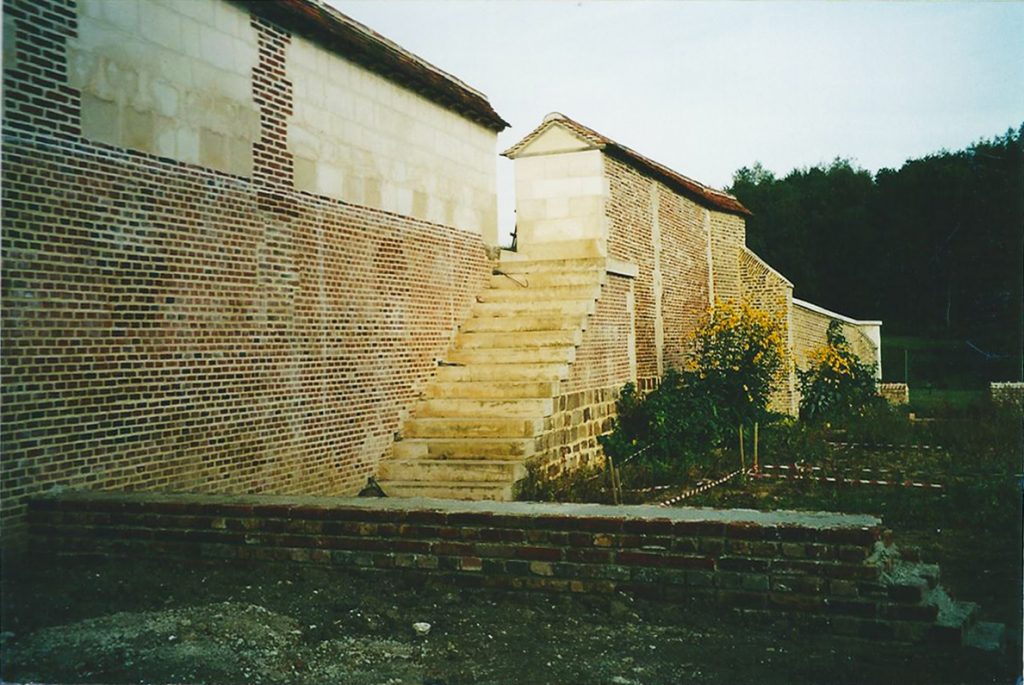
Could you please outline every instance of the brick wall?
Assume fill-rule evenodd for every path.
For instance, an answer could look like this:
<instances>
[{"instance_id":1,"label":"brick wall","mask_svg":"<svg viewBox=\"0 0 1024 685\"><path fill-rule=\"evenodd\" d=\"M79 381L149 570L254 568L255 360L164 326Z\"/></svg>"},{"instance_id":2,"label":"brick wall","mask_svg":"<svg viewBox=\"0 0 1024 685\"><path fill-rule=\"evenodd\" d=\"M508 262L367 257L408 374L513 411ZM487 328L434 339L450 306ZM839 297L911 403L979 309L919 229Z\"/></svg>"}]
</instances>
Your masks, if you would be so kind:
<instances>
[{"instance_id":1,"label":"brick wall","mask_svg":"<svg viewBox=\"0 0 1024 685\"><path fill-rule=\"evenodd\" d=\"M879 395L892 405L905 405L909 403L909 386L905 383L879 383L878 390Z\"/></svg>"},{"instance_id":2,"label":"brick wall","mask_svg":"<svg viewBox=\"0 0 1024 685\"><path fill-rule=\"evenodd\" d=\"M741 254L745 244L745 220L740 216L710 211L710 235L713 266L714 294L716 299L726 301L739 301L743 295L741 263Z\"/></svg>"},{"instance_id":3,"label":"brick wall","mask_svg":"<svg viewBox=\"0 0 1024 685\"><path fill-rule=\"evenodd\" d=\"M709 306L707 247L708 238L701 207L615 158L605 157L605 168L609 183L609 195L606 205L608 228L608 256L637 265L637 275L634 282L636 354L638 383L641 388L651 388L667 367L682 365L686 352L685 341Z\"/></svg>"},{"instance_id":4,"label":"brick wall","mask_svg":"<svg viewBox=\"0 0 1024 685\"><path fill-rule=\"evenodd\" d=\"M1016 406L1024 411L1024 383L1020 382L992 382L990 385L990 396L993 403L1012 406Z\"/></svg>"},{"instance_id":5,"label":"brick wall","mask_svg":"<svg viewBox=\"0 0 1024 685\"><path fill-rule=\"evenodd\" d=\"M783 327L783 338L786 342L787 358L776 379L776 387L771 397L769 406L772 410L795 415L797 410L794 365L792 357L792 284L748 249L744 247L740 254L743 299L758 309L769 313L780 321Z\"/></svg>"},{"instance_id":6,"label":"brick wall","mask_svg":"<svg viewBox=\"0 0 1024 685\"><path fill-rule=\"evenodd\" d=\"M793 344L794 360L798 368L806 368L808 353L826 344L828 326L834 317L796 305L793 308ZM866 363L875 363L878 352L875 346L856 325L842 321L843 333L855 354Z\"/></svg>"},{"instance_id":7,"label":"brick wall","mask_svg":"<svg viewBox=\"0 0 1024 685\"><path fill-rule=\"evenodd\" d=\"M609 256L637 265L638 273L634 282L635 332L637 379L640 387L649 387L658 380L658 352L656 344L656 321L654 271L655 250L651 230L654 219L650 197L651 180L617 159L605 156L605 171L609 184L609 194L605 208L608 225L607 249Z\"/></svg>"},{"instance_id":8,"label":"brick wall","mask_svg":"<svg viewBox=\"0 0 1024 685\"><path fill-rule=\"evenodd\" d=\"M658 215L661 240L660 264L662 291L661 303L663 320L664 368L682 368L690 349L688 341L710 305L707 254L707 237L703 221L704 209L678 194L670 194L667 190L658 193L659 207Z\"/></svg>"},{"instance_id":9,"label":"brick wall","mask_svg":"<svg viewBox=\"0 0 1024 685\"><path fill-rule=\"evenodd\" d=\"M67 42L77 37L77 9L71 0L16 0L4 3L6 35L15 34L13 57L4 63L2 422L2 516L5 534L18 528L27 498L54 487L108 489L168 489L210 492L350 493L361 486L391 442L394 431L488 277L489 264L479 235L294 190L287 142L288 89L283 67L287 33L262 19L252 21L261 45L260 63L253 66L253 98L262 113L258 140L252 146L252 177L234 175L142 150L128 150L80 135L79 92L68 85Z\"/></svg>"},{"instance_id":10,"label":"brick wall","mask_svg":"<svg viewBox=\"0 0 1024 685\"><path fill-rule=\"evenodd\" d=\"M311 498L233 498L229 500L182 496L144 496L92 494L34 499L30 515L32 540L39 552L211 558L219 560L278 561L384 569L445 576L458 585L582 593L626 592L668 602L700 597L743 609L793 611L819 617L836 632L862 637L914 641L945 630L935 623L938 607L923 600L937 578L937 568L927 567L918 575L885 574L885 566L875 555L883 530L875 517L824 513L730 511L589 505L543 505L532 503L419 503L413 500L327 500Z\"/></svg>"}]
</instances>

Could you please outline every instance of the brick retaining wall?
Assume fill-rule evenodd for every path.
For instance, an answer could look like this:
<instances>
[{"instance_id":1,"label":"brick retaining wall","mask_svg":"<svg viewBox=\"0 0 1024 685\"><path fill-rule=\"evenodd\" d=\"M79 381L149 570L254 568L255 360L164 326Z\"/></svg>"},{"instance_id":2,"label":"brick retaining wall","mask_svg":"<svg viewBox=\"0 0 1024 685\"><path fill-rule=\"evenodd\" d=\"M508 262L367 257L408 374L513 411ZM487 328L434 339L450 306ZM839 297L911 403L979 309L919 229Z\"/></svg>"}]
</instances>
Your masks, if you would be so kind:
<instances>
[{"instance_id":1,"label":"brick retaining wall","mask_svg":"<svg viewBox=\"0 0 1024 685\"><path fill-rule=\"evenodd\" d=\"M221 560L277 561L396 570L445 575L458 585L582 593L624 592L670 602L702 597L742 609L795 611L820 616L838 633L870 638L914 641L943 631L935 623L937 608L922 601L938 575L893 581L875 552L884 531L875 517L820 513L545 504L446 501L417 499L339 499L259 496L224 498L190 495L72 493L32 500L29 515L31 540L39 551L76 554L93 553L133 556L200 557Z\"/></svg>"},{"instance_id":2,"label":"brick retaining wall","mask_svg":"<svg viewBox=\"0 0 1024 685\"><path fill-rule=\"evenodd\" d=\"M991 400L996 404L1011 405L1015 405L1024 411L1024 382L991 382L989 387Z\"/></svg>"},{"instance_id":3,"label":"brick retaining wall","mask_svg":"<svg viewBox=\"0 0 1024 685\"><path fill-rule=\"evenodd\" d=\"M889 382L878 384L878 394L888 402L893 405L905 405L909 403L909 387L906 383Z\"/></svg>"}]
</instances>

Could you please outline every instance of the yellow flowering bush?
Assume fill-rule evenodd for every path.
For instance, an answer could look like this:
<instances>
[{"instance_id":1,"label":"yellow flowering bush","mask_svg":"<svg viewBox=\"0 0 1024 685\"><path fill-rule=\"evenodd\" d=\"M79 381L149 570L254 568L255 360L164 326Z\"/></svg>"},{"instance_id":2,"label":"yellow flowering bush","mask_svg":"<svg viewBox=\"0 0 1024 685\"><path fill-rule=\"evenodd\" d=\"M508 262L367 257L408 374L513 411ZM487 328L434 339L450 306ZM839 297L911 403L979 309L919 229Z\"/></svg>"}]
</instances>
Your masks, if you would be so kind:
<instances>
[{"instance_id":1,"label":"yellow flowering bush","mask_svg":"<svg viewBox=\"0 0 1024 685\"><path fill-rule=\"evenodd\" d=\"M693 335L694 353L687 366L687 372L691 377L691 383L702 386L733 425L744 421L760 419L766 412L769 398L786 360L786 350L783 334L784 328L780 319L746 302L719 301L707 314Z\"/></svg>"},{"instance_id":2,"label":"yellow flowering bush","mask_svg":"<svg viewBox=\"0 0 1024 685\"><path fill-rule=\"evenodd\" d=\"M766 413L768 399L785 359L781 321L745 303L719 302L706 316L690 339L686 341L693 353L682 373L669 369L658 388L643 396L630 384L624 388L617 404L617 414L612 432L599 438L606 454L617 461L630 459L642 448L642 453L630 466L643 469L652 482L671 481L682 470L705 468L710 461L710 449L732 439L740 423L757 420Z\"/></svg>"},{"instance_id":3,"label":"yellow flowering bush","mask_svg":"<svg viewBox=\"0 0 1024 685\"><path fill-rule=\"evenodd\" d=\"M812 420L839 419L857 414L875 400L876 394L875 366L861 361L853 351L842 332L842 325L837 321L831 321L827 333L827 344L808 353L808 369L797 371L801 394L800 410L802 418Z\"/></svg>"}]
</instances>

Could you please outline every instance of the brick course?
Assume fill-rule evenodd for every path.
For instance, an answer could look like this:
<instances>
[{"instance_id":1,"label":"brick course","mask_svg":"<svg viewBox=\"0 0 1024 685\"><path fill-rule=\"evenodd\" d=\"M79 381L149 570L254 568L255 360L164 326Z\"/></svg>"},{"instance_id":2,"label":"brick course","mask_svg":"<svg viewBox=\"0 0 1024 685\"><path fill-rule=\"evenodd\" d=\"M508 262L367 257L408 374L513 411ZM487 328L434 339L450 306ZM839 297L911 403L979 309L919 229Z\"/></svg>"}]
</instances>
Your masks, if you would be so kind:
<instances>
[{"instance_id":1,"label":"brick course","mask_svg":"<svg viewBox=\"0 0 1024 685\"><path fill-rule=\"evenodd\" d=\"M334 500L273 497L217 499L192 496L73 494L32 500L30 513L31 539L40 551L76 554L99 553L132 556L165 556L260 561L280 561L384 569L443 575L458 585L582 593L625 592L674 602L700 596L734 607L811 613L824 617L838 633L890 639L920 639L934 629L935 607L922 604L922 582L889 582L867 557L884 531L874 517L787 512L769 513L576 505L421 503L397 500Z\"/></svg>"}]
</instances>

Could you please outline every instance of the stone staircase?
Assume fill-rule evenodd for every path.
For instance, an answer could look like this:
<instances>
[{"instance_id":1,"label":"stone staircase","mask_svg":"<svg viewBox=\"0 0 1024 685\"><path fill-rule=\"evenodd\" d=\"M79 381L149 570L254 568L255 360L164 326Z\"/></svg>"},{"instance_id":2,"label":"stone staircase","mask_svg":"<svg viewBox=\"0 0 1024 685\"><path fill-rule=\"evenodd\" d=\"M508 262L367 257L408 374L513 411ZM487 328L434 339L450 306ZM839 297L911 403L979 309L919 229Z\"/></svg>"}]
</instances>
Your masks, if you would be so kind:
<instances>
[{"instance_id":1,"label":"stone staircase","mask_svg":"<svg viewBox=\"0 0 1024 685\"><path fill-rule=\"evenodd\" d=\"M539 439L550 428L560 381L566 379L606 277L606 260L600 258L534 259L504 252L486 290L479 295L469 320L462 324L453 346L403 426L390 458L380 463L379 484L389 496L420 496L455 499L512 500L514 483L526 475L526 463L540 452Z\"/></svg>"}]
</instances>

